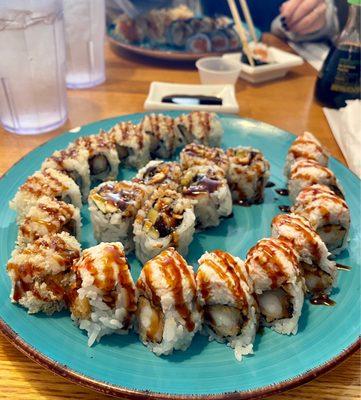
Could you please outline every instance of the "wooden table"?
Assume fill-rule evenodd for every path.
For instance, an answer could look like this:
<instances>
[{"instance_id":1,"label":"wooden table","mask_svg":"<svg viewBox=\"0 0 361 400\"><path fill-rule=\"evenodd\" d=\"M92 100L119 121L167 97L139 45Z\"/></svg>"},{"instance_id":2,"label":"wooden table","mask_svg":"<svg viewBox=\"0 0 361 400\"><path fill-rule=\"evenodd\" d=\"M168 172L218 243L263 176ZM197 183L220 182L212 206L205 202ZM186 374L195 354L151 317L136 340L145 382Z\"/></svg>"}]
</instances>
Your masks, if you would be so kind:
<instances>
[{"instance_id":1,"label":"wooden table","mask_svg":"<svg viewBox=\"0 0 361 400\"><path fill-rule=\"evenodd\" d=\"M16 161L35 147L64 131L90 122L119 115L142 111L150 82L154 80L184 83L199 83L198 75L194 68L181 65L171 66L164 63L141 60L123 54L122 58L115 56L106 45L107 79L105 84L89 90L69 91L69 119L66 125L55 132L38 136L17 136L0 129L0 173L4 172ZM344 159L332 135L320 105L315 102L313 95L316 71L306 63L289 73L285 79L263 84L255 85L239 80L236 87L241 116L260 120L297 134L307 130L313 132L330 150L333 155L344 163ZM28 359L8 343L6 339L0 336L0 398L29 400L52 399L106 399L107 397L75 385L49 372ZM303 386L273 397L271 399L360 399L360 352L357 352L341 365L325 375ZM282 48L286 47L282 42L268 35L266 41Z\"/></svg>"}]
</instances>

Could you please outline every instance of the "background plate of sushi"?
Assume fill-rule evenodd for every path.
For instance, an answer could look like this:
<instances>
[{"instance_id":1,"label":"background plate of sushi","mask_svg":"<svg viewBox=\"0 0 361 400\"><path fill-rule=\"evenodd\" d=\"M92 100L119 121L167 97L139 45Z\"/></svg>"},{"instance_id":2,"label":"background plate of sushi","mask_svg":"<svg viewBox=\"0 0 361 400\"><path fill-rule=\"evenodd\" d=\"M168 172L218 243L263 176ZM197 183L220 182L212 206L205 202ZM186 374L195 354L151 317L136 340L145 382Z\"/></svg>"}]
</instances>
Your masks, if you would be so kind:
<instances>
[{"instance_id":1,"label":"background plate of sushi","mask_svg":"<svg viewBox=\"0 0 361 400\"><path fill-rule=\"evenodd\" d=\"M244 356L242 362L237 361L231 348L197 334L186 351L177 351L170 355L157 357L140 342L136 334L106 336L92 347L88 347L86 334L75 326L65 310L50 317L43 314L28 315L25 309L9 301L10 281L4 267L0 272L0 328L7 338L20 350L45 367L73 381L106 393L131 398L185 398L189 396L204 398L249 398L272 394L308 381L337 364L358 348L360 305L360 226L360 209L359 204L360 180L339 162L331 157L329 166L342 185L352 220L349 245L337 258L337 262L350 266L352 270L339 272L338 283L330 295L336 304L331 307L304 303L297 334L290 336L280 335L267 328L256 336L253 355ZM261 122L229 116L220 116L224 134L221 147L250 146L260 149L271 164L271 180L276 186L266 188L264 202L250 207L234 206L232 218L224 219L219 226L196 233L186 258L188 263L197 269L197 261L207 250L220 249L244 259L249 249L259 240L270 235L270 224L274 216L280 213L279 207L291 204L288 197L280 196L275 189L286 187L283 171L288 149L294 138L291 134ZM137 124L145 116L141 113L96 122L55 138L30 153L11 168L0 180L0 263L5 266L10 257L17 237L16 215L8 206L21 184L40 167L44 159L78 138L96 133L101 129L108 130L118 122L130 120ZM82 249L96 244L86 204L82 209ZM130 254L131 274L135 280L140 276L141 263ZM130 179L136 175L135 169L122 168L118 179ZM173 117L179 113L169 112Z\"/></svg>"}]
</instances>

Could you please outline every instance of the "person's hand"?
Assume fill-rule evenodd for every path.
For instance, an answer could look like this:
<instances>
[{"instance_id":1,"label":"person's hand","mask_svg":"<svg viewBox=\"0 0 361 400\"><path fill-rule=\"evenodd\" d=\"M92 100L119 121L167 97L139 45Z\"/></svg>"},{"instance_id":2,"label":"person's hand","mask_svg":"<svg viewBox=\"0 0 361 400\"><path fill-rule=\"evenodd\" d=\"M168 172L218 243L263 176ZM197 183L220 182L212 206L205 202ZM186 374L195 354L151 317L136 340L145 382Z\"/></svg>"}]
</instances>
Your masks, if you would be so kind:
<instances>
[{"instance_id":1,"label":"person's hand","mask_svg":"<svg viewBox=\"0 0 361 400\"><path fill-rule=\"evenodd\" d=\"M282 24L285 29L298 34L303 35L312 33L324 27L326 23L326 12L327 8L325 0L289 0L284 2L280 8L280 12Z\"/></svg>"}]
</instances>

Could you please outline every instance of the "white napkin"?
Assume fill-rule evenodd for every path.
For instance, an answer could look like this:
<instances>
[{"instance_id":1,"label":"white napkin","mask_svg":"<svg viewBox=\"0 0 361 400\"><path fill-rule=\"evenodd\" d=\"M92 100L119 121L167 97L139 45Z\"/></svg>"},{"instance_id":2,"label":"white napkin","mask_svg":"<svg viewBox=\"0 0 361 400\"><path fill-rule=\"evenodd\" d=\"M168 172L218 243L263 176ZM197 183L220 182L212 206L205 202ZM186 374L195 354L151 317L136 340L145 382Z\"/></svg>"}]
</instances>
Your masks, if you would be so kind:
<instances>
[{"instance_id":1,"label":"white napkin","mask_svg":"<svg viewBox=\"0 0 361 400\"><path fill-rule=\"evenodd\" d=\"M326 108L323 109L331 129L336 140L347 162L350 169L361 179L361 100L351 100L346 102L346 106L338 110Z\"/></svg>"},{"instance_id":2,"label":"white napkin","mask_svg":"<svg viewBox=\"0 0 361 400\"><path fill-rule=\"evenodd\" d=\"M303 58L313 67L318 71L320 71L322 67L324 61L331 47L327 43L321 42L307 42L297 43L289 41L288 43L290 47L294 50Z\"/></svg>"}]
</instances>

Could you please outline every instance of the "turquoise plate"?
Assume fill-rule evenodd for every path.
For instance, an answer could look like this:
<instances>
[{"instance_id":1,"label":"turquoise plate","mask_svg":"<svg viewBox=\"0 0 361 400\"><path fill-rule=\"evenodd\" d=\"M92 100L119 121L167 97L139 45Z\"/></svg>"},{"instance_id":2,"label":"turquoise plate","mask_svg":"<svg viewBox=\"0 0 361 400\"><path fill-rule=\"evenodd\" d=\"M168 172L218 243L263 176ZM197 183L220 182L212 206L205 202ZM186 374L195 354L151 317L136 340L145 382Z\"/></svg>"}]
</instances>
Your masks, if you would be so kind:
<instances>
[{"instance_id":1,"label":"turquoise plate","mask_svg":"<svg viewBox=\"0 0 361 400\"><path fill-rule=\"evenodd\" d=\"M338 284L331 297L338 303L335 307L313 306L305 302L299 326L299 332L296 336L286 337L267 329L257 336L254 355L246 357L241 363L237 362L231 349L224 345L209 341L198 334L187 352L179 352L167 357L156 357L141 344L134 333L124 336L115 335L103 338L101 342L88 349L86 335L74 326L66 311L51 317L40 315L28 315L24 309L9 302L10 283L5 270L5 265L14 247L17 231L14 212L9 209L8 202L28 176L40 168L41 162L57 149L62 149L79 136L95 133L101 128L107 130L118 121L131 119L135 123L141 121L142 113L96 122L83 127L75 133L69 132L57 137L31 152L8 171L0 182L0 253L2 268L0 274L0 305L1 329L14 345L40 364L73 381L106 393L131 398L184 398L190 395L215 399L245 398L258 397L288 389L313 378L343 360L357 348L360 325L360 232L359 179L335 159L330 159L330 166L343 185L352 216L351 240L348 249L339 256L340 263L352 266L352 271L340 271ZM204 251L219 247L244 259L249 248L258 240L270 234L270 223L273 216L280 212L277 206L288 203L288 198L278 196L272 188L267 188L264 204L250 207L234 206L234 217L223 221L219 227L195 234L187 260L195 266L197 260ZM282 171L287 149L294 138L290 133L260 122L221 115L224 132L223 146L250 145L261 149L271 163L271 179L279 188L285 185ZM95 245L86 207L82 210L83 218L83 247ZM130 257L133 275L136 279L140 271L140 265L134 257ZM123 170L118 178L127 179L135 175L135 171Z\"/></svg>"}]
</instances>

